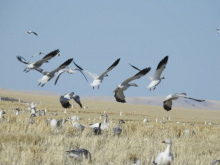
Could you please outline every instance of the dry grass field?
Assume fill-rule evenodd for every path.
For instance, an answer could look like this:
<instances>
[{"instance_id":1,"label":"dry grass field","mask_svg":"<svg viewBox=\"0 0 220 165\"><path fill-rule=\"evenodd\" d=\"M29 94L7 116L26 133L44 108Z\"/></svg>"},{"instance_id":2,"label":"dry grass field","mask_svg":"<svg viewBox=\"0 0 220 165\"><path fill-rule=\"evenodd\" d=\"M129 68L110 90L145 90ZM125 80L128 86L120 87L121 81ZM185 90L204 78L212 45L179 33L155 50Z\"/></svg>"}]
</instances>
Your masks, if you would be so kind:
<instances>
[{"instance_id":1,"label":"dry grass field","mask_svg":"<svg viewBox=\"0 0 220 165\"><path fill-rule=\"evenodd\" d=\"M173 143L172 148L172 153L174 157L173 165L209 165L215 159L220 159L220 125L215 123L220 123L220 111L182 109L174 107L172 111L167 112L161 107L156 106L138 105L105 102L81 100L82 104L89 109L80 109L73 100L71 102L76 106L72 109L68 109L66 114L63 113L63 109L59 102L59 96L52 96L38 95L22 92L17 92L1 90L0 97L20 98L26 101L33 101L38 104L37 109L43 110L46 106L49 112L44 116L38 116L34 118L35 124L29 124L30 112L23 111L25 108L24 103L0 101L0 108L6 111L4 123L0 123L0 165L51 165L74 164L79 164L71 159L67 159L65 151L72 149L83 148L88 149L92 155L92 162L84 161L80 164L106 165L129 165L134 159L139 159L143 165L151 165L156 156L161 152L165 150L166 145L160 142L167 138L171 138ZM50 126L47 126L45 120L51 118L61 119L70 117L76 115L80 117L79 123L83 124L87 128L82 132L76 131L68 121L61 131L57 132L51 131ZM109 122L112 121L111 128L100 136L94 136L91 130L88 126L92 123L97 122L102 122L99 118L104 111L108 114ZM113 136L112 128L118 124L119 119L123 119L125 123L123 126L123 133L119 136ZM12 109L18 107L23 110L18 116L14 115ZM164 120L166 124L160 124L164 117L170 117L170 120ZM143 118L149 118L149 123L143 123ZM204 121L212 121L212 125L205 125ZM54 112L58 112L58 116L50 116ZM118 116L121 111L123 116ZM157 117L159 122L154 122ZM189 130L190 134L184 131ZM194 130L195 134L190 133Z\"/></svg>"}]
</instances>

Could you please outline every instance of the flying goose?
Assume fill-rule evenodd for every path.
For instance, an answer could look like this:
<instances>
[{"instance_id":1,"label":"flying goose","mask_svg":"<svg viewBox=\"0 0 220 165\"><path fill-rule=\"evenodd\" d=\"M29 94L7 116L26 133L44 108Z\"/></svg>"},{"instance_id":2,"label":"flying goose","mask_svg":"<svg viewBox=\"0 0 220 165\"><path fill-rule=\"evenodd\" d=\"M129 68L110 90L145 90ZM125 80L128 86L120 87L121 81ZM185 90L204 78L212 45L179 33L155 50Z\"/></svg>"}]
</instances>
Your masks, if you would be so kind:
<instances>
[{"instance_id":1,"label":"flying goose","mask_svg":"<svg viewBox=\"0 0 220 165\"><path fill-rule=\"evenodd\" d=\"M71 92L60 96L60 102L64 109L65 108L70 108L71 106L70 102L69 104L70 99L74 99L74 100L82 109L82 103L81 105L80 97L78 95L74 95L74 92Z\"/></svg>"},{"instance_id":2,"label":"flying goose","mask_svg":"<svg viewBox=\"0 0 220 165\"><path fill-rule=\"evenodd\" d=\"M218 29L217 30L217 31L220 35L220 30Z\"/></svg>"},{"instance_id":3,"label":"flying goose","mask_svg":"<svg viewBox=\"0 0 220 165\"><path fill-rule=\"evenodd\" d=\"M78 68L86 73L91 77L93 78L93 82L90 84L93 88L94 90L95 85L96 87L97 85L99 90L99 85L101 84L104 78L104 77L108 76L107 73L113 69L118 64L120 60L120 58L118 59L104 72L100 75L95 74L91 73L88 71L83 69L74 62L74 63Z\"/></svg>"},{"instance_id":4,"label":"flying goose","mask_svg":"<svg viewBox=\"0 0 220 165\"><path fill-rule=\"evenodd\" d=\"M17 56L17 59L21 62L25 64L28 64L24 70L26 73L30 71L32 69L36 69L40 67L43 63L48 63L48 59L49 60L58 55L59 53L59 49L55 50L51 52L45 56L40 60L36 62L27 61L21 56Z\"/></svg>"},{"instance_id":5,"label":"flying goose","mask_svg":"<svg viewBox=\"0 0 220 165\"><path fill-rule=\"evenodd\" d=\"M153 163L155 165L171 165L171 163L173 160L173 155L171 154L171 150L172 142L170 138L169 138L164 141L161 142L167 144L167 147L165 151L160 153L156 158Z\"/></svg>"},{"instance_id":6,"label":"flying goose","mask_svg":"<svg viewBox=\"0 0 220 165\"><path fill-rule=\"evenodd\" d=\"M168 61L168 56L166 56L165 58L164 56L164 60L163 58L158 65L153 78L147 74L148 77L150 78L151 82L147 87L151 90L152 87L154 91L157 85L159 85L162 79L166 79L165 78L164 76L161 76L161 74L165 68ZM139 70L139 71L141 70L136 67L130 64L133 68Z\"/></svg>"},{"instance_id":7,"label":"flying goose","mask_svg":"<svg viewBox=\"0 0 220 165\"><path fill-rule=\"evenodd\" d=\"M119 123L118 127L113 128L113 131L114 135L120 135L122 131L122 123L125 123L124 120L120 120Z\"/></svg>"},{"instance_id":8,"label":"flying goose","mask_svg":"<svg viewBox=\"0 0 220 165\"><path fill-rule=\"evenodd\" d=\"M49 81L53 78L56 72L60 71L60 70L65 68L66 67L72 62L73 58L69 59L62 64L57 68L50 72L43 71L43 69L39 68L37 68L35 69L43 74L45 75L40 79L37 81L39 82L38 87L40 84L42 88L48 81Z\"/></svg>"},{"instance_id":9,"label":"flying goose","mask_svg":"<svg viewBox=\"0 0 220 165\"><path fill-rule=\"evenodd\" d=\"M171 94L167 96L163 102L163 106L166 111L170 111L172 108L172 100L175 100L179 98L180 97L186 98L187 99L191 99L199 102L203 102L206 100L199 100L194 98L188 97L186 93L173 93L175 94Z\"/></svg>"},{"instance_id":10,"label":"flying goose","mask_svg":"<svg viewBox=\"0 0 220 165\"><path fill-rule=\"evenodd\" d=\"M37 37L38 35L36 32L32 31L27 31L28 34L32 34L32 33L36 35Z\"/></svg>"},{"instance_id":11,"label":"flying goose","mask_svg":"<svg viewBox=\"0 0 220 165\"><path fill-rule=\"evenodd\" d=\"M119 85L118 85L116 89L114 90L115 94L114 96L117 102L121 102L123 103L127 102L125 100L124 91L128 89L131 86L137 87L138 86L134 83L129 83L130 81L141 78L143 76L149 72L151 68L149 67L150 68L146 68L142 70L132 77L131 77L127 79Z\"/></svg>"},{"instance_id":12,"label":"flying goose","mask_svg":"<svg viewBox=\"0 0 220 165\"><path fill-rule=\"evenodd\" d=\"M76 70L77 71L81 72L87 81L88 81L86 77L81 70L82 69L76 68L70 68L66 67L66 68L59 70L59 71L56 78L55 83L56 86L58 80L62 73L66 72L70 74L74 74Z\"/></svg>"}]
</instances>

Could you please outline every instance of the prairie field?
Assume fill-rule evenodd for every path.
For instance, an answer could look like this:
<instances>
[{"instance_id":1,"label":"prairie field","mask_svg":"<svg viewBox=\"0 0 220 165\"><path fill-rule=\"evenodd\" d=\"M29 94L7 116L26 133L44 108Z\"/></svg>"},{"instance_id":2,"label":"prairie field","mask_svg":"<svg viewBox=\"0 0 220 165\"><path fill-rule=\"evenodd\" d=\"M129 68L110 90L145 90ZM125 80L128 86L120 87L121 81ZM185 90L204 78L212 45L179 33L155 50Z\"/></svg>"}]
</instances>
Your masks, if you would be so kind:
<instances>
[{"instance_id":1,"label":"prairie field","mask_svg":"<svg viewBox=\"0 0 220 165\"><path fill-rule=\"evenodd\" d=\"M21 102L0 101L0 109L6 111L4 123L0 123L0 165L46 165L79 164L88 165L86 164L101 165L130 165L136 160L140 160L140 165L151 165L153 161L159 153L165 151L166 145L160 142L167 138L171 138L173 143L171 150L174 158L172 165L209 165L215 159L220 159L220 111L209 110L183 109L174 107L170 112L165 111L162 107L156 106L125 104L114 102L106 102L83 100L81 99L82 104L89 108L81 109L72 99L71 104L75 104L74 108L67 109L67 113L63 113L64 111L59 101L59 95L52 95L34 94L23 92L0 90L0 97L8 97L18 99L29 102L32 101L38 104L37 109L42 110L47 106L47 112L45 116L38 116L34 118L34 124L30 124L30 111L26 111L27 107ZM46 124L45 120L50 118L61 119L70 117L75 115L80 117L79 123L83 124L86 128L82 132L74 129L71 123L67 121L64 127L58 131L52 131L50 125ZM92 156L92 161L90 162L85 159L81 162L76 162L66 156L66 151L79 148L83 148L89 150ZM108 115L108 121L111 127L99 136L94 136L88 124L103 122L103 116L100 121L100 117L105 111ZM120 119L124 119L123 130L121 136L113 136L113 127L117 126ZM12 110L18 106L21 110L20 114L16 116ZM149 122L143 124L143 118L147 118ZM52 116L51 113L57 113L57 116ZM205 121L213 123L205 125Z\"/></svg>"}]
</instances>

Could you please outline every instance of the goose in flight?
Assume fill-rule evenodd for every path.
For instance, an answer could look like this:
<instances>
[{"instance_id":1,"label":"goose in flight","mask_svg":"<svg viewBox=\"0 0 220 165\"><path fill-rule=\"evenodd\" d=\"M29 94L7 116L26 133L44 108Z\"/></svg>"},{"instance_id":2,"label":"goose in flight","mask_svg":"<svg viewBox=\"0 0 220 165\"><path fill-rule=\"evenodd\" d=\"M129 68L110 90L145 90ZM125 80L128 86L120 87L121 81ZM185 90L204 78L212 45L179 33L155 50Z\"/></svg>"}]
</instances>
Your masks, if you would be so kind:
<instances>
[{"instance_id":1,"label":"goose in flight","mask_svg":"<svg viewBox=\"0 0 220 165\"><path fill-rule=\"evenodd\" d=\"M27 31L28 34L33 34L37 36L39 35L35 32L33 31Z\"/></svg>"},{"instance_id":2,"label":"goose in flight","mask_svg":"<svg viewBox=\"0 0 220 165\"><path fill-rule=\"evenodd\" d=\"M218 29L217 30L217 31L220 35L220 30Z\"/></svg>"},{"instance_id":3,"label":"goose in flight","mask_svg":"<svg viewBox=\"0 0 220 165\"><path fill-rule=\"evenodd\" d=\"M70 108L71 106L70 102L69 104L70 99L74 99L74 100L82 109L82 103L81 105L80 97L78 95L74 95L74 92L71 92L60 96L60 102L64 109L65 108Z\"/></svg>"},{"instance_id":4,"label":"goose in flight","mask_svg":"<svg viewBox=\"0 0 220 165\"><path fill-rule=\"evenodd\" d=\"M170 138L169 138L164 141L161 142L167 144L167 147L165 151L160 153L156 158L153 163L155 165L171 165L171 163L173 160L173 155L171 154L171 150L172 142Z\"/></svg>"},{"instance_id":5,"label":"goose in flight","mask_svg":"<svg viewBox=\"0 0 220 165\"><path fill-rule=\"evenodd\" d=\"M186 93L173 93L175 94L171 94L167 96L163 102L163 106L166 111L170 111L172 108L172 100L175 100L179 98L180 97L186 98L187 99L191 99L199 102L203 102L206 100L199 100L194 98L188 97Z\"/></svg>"},{"instance_id":6,"label":"goose in flight","mask_svg":"<svg viewBox=\"0 0 220 165\"><path fill-rule=\"evenodd\" d=\"M149 67L150 68L146 68L140 71L135 75L134 76L127 79L119 85L117 87L114 91L115 95L114 96L117 102L121 102L123 103L127 102L125 100L124 91L128 89L131 86L137 87L138 86L134 83L128 83L133 80L138 79L145 75L149 72L151 68Z\"/></svg>"},{"instance_id":7,"label":"goose in flight","mask_svg":"<svg viewBox=\"0 0 220 165\"><path fill-rule=\"evenodd\" d=\"M93 88L94 90L95 85L96 87L97 85L99 90L99 85L101 84L104 78L104 77L108 76L107 73L113 69L118 64L120 60L120 58L118 59L104 72L100 75L95 74L91 73L88 71L83 69L74 62L74 63L78 68L86 73L91 77L93 78L93 82L90 84Z\"/></svg>"},{"instance_id":8,"label":"goose in flight","mask_svg":"<svg viewBox=\"0 0 220 165\"><path fill-rule=\"evenodd\" d=\"M40 68L36 68L37 71L41 72L44 76L40 79L37 81L39 82L38 87L40 84L42 88L48 81L49 81L54 77L55 73L60 71L60 70L65 68L66 67L72 62L73 58L72 58L70 59L69 59L62 64L57 68L50 72L47 72Z\"/></svg>"},{"instance_id":9,"label":"goose in flight","mask_svg":"<svg viewBox=\"0 0 220 165\"><path fill-rule=\"evenodd\" d=\"M87 81L88 81L86 77L82 71L80 70L82 69L76 68L70 68L66 67L66 68L59 70L59 71L56 77L55 84L56 85L58 80L62 73L66 72L70 74L74 74L76 72L74 71L78 71L81 72L83 76L84 76Z\"/></svg>"},{"instance_id":10,"label":"goose in flight","mask_svg":"<svg viewBox=\"0 0 220 165\"><path fill-rule=\"evenodd\" d=\"M40 60L36 62L27 61L22 57L21 56L17 56L17 59L21 62L25 64L28 64L25 69L24 71L27 73L28 72L32 69L34 69L38 68L44 63L48 63L48 59L49 60L56 56L59 56L59 49L55 50L51 52L45 56Z\"/></svg>"},{"instance_id":11,"label":"goose in flight","mask_svg":"<svg viewBox=\"0 0 220 165\"><path fill-rule=\"evenodd\" d=\"M147 74L148 77L150 78L151 82L147 87L151 90L152 87L154 91L157 85L159 85L162 79L165 79L163 75L162 77L161 74L165 68L168 61L168 56L167 56L163 59L162 59L158 65L154 75L154 77L152 77ZM136 67L130 64L133 68L140 71L141 70Z\"/></svg>"}]
</instances>

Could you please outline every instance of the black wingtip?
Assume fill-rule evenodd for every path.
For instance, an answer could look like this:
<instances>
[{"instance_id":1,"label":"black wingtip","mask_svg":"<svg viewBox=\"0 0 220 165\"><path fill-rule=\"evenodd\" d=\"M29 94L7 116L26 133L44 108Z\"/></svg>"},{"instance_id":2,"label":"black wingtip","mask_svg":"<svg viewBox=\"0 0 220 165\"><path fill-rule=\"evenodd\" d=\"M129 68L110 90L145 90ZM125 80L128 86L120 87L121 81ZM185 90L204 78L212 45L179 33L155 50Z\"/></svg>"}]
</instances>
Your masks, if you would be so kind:
<instances>
[{"instance_id":1,"label":"black wingtip","mask_svg":"<svg viewBox=\"0 0 220 165\"><path fill-rule=\"evenodd\" d=\"M130 65L130 66L139 71L140 71L142 70L129 63Z\"/></svg>"},{"instance_id":2,"label":"black wingtip","mask_svg":"<svg viewBox=\"0 0 220 165\"><path fill-rule=\"evenodd\" d=\"M83 68L78 65L73 61L74 65L81 70L83 70Z\"/></svg>"}]
</instances>

